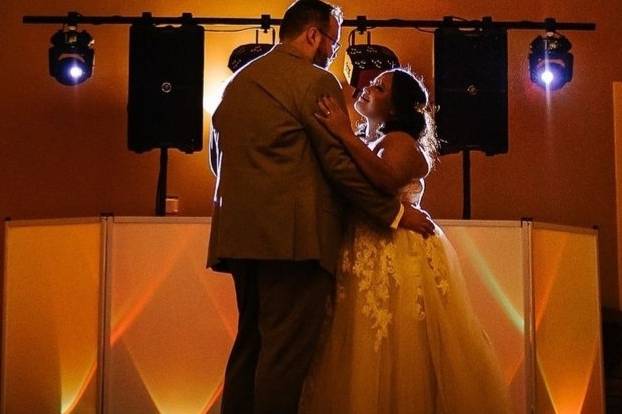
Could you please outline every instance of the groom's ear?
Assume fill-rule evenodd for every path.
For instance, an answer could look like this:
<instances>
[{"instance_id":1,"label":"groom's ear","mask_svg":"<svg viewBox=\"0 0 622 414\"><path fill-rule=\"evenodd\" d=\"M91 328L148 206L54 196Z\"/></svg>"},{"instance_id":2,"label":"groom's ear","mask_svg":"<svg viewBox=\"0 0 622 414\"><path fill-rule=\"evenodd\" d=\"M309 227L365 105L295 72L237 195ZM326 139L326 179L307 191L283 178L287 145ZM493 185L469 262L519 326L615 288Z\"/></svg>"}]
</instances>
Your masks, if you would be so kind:
<instances>
[{"instance_id":1,"label":"groom's ear","mask_svg":"<svg viewBox=\"0 0 622 414\"><path fill-rule=\"evenodd\" d=\"M321 41L321 36L319 31L317 27L310 25L305 29L304 33L305 39L307 44L314 47L314 48L318 46L320 41Z\"/></svg>"}]
</instances>

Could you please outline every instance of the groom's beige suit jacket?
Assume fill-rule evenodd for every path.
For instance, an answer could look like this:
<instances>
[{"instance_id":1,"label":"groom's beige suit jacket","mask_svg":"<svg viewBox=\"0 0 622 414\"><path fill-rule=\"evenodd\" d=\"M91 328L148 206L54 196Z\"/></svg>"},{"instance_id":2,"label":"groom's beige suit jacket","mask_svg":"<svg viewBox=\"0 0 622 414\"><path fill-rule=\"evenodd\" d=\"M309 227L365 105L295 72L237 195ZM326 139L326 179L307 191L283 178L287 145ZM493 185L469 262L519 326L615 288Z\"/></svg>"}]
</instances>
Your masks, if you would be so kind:
<instances>
[{"instance_id":1,"label":"groom's beige suit jacket","mask_svg":"<svg viewBox=\"0 0 622 414\"><path fill-rule=\"evenodd\" d=\"M350 205L368 215L381 225L389 227L400 211L400 201L376 190L356 166L341 143L322 126L314 116L319 98L324 95L334 96L345 109L341 86L332 74L308 62L291 46L279 44L270 52L241 69L227 85L218 108L213 114L210 147L211 166L217 178L207 266L226 272L226 259L299 260L316 260L331 273L335 272L344 229L346 206Z\"/></svg>"}]
</instances>

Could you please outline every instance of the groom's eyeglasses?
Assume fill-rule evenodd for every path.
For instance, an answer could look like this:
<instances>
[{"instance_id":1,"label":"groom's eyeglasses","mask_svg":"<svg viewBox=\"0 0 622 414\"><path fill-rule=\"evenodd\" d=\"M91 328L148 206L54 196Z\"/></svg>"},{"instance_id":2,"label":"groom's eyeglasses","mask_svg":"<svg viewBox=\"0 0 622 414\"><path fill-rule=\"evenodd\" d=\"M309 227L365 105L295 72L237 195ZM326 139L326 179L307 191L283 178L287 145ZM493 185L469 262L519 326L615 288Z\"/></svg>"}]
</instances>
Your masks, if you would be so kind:
<instances>
[{"instance_id":1,"label":"groom's eyeglasses","mask_svg":"<svg viewBox=\"0 0 622 414\"><path fill-rule=\"evenodd\" d=\"M341 45L339 41L326 33L321 29L318 28L319 33L327 38L332 42L331 46L332 48L333 54L337 53L337 52L341 47Z\"/></svg>"}]
</instances>

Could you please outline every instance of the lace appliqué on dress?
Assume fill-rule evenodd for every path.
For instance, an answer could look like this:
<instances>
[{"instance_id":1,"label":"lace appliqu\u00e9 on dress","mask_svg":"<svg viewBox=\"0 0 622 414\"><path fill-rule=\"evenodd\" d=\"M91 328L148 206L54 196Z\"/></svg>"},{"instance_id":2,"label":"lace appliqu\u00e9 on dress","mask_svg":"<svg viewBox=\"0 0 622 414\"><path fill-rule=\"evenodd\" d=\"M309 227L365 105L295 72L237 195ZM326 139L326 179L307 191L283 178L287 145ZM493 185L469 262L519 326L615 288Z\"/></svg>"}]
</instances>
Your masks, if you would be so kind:
<instances>
[{"instance_id":1,"label":"lace appliqu\u00e9 on dress","mask_svg":"<svg viewBox=\"0 0 622 414\"><path fill-rule=\"evenodd\" d=\"M355 277L357 290L364 300L361 312L372 320L372 328L375 332L374 350L379 351L382 340L388 336L388 328L393 316L389 309L390 290L400 285L395 272L394 262L395 258L393 242L388 234L386 237L365 225L358 225L354 230L353 244L344 248L342 262L342 272L345 277ZM337 300L343 299L345 293L342 285L338 280L337 295Z\"/></svg>"},{"instance_id":2,"label":"lace appliqu\u00e9 on dress","mask_svg":"<svg viewBox=\"0 0 622 414\"><path fill-rule=\"evenodd\" d=\"M442 299L447 301L447 295L449 290L448 275L449 270L448 268L447 259L442 252L444 251L439 238L437 237L430 237L425 244L426 257L428 266L433 273L435 285Z\"/></svg>"},{"instance_id":3,"label":"lace appliqu\u00e9 on dress","mask_svg":"<svg viewBox=\"0 0 622 414\"><path fill-rule=\"evenodd\" d=\"M422 281L422 277L431 277L441 300L446 301L449 291L448 273L449 269L440 238L432 237L425 239L418 237L407 257L400 256L399 268L396 270L396 246L391 233L383 233L363 223L359 223L353 230L352 244L346 246L342 253L342 272L337 281L337 302L345 299L346 291L343 282L343 277L353 277L356 282L356 288L363 301L361 312L371 320L371 327L375 332L374 350L379 351L383 339L387 337L389 327L392 322L393 315L390 309L390 300L391 292L398 288L402 277L413 278L416 288L415 297L411 299L414 320L424 321L426 317L425 292Z\"/></svg>"},{"instance_id":4,"label":"lace appliqu\u00e9 on dress","mask_svg":"<svg viewBox=\"0 0 622 414\"><path fill-rule=\"evenodd\" d=\"M424 321L426 317L425 294L421 278L432 276L437 290L442 299L446 300L449 290L448 275L449 271L441 240L436 237L424 239L418 235L407 256L400 255L399 267L396 261L396 250L394 233L390 231L385 232L358 219L356 224L352 228L351 243L346 243L342 252L341 271L337 278L336 302L343 301L347 293L343 278L354 278L359 295L364 300L360 311L371 320L371 327L375 332L374 348L376 352L380 350L382 340L388 337L388 330L393 318L390 306L391 291L399 288L401 276L414 279L416 290L415 297L411 299L414 320ZM418 205L424 190L424 180L416 180L403 188L400 194L403 201Z\"/></svg>"}]
</instances>

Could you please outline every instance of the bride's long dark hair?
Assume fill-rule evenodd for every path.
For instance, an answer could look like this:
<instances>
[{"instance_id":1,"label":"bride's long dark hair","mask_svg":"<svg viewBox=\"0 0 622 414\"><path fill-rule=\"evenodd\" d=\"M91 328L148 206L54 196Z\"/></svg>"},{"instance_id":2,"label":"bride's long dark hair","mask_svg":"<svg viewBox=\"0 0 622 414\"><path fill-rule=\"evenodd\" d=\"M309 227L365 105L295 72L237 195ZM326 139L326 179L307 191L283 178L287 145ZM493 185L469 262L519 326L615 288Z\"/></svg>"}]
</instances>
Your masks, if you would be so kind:
<instances>
[{"instance_id":1,"label":"bride's long dark hair","mask_svg":"<svg viewBox=\"0 0 622 414\"><path fill-rule=\"evenodd\" d=\"M387 120L379 127L377 132L384 134L395 131L405 132L412 136L420 145L426 156L433 162L437 161L439 143L436 132L436 128L429 99L428 91L421 79L414 74L407 68L396 68L383 72L393 74L392 80L391 97L393 108L391 118ZM359 131L365 131L367 126L364 122L360 127Z\"/></svg>"}]
</instances>

